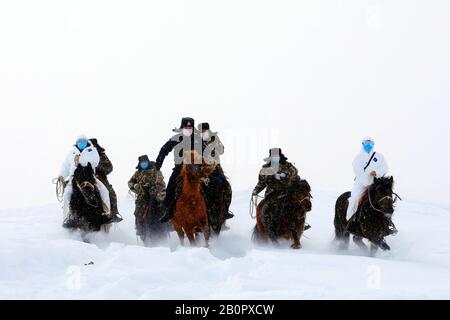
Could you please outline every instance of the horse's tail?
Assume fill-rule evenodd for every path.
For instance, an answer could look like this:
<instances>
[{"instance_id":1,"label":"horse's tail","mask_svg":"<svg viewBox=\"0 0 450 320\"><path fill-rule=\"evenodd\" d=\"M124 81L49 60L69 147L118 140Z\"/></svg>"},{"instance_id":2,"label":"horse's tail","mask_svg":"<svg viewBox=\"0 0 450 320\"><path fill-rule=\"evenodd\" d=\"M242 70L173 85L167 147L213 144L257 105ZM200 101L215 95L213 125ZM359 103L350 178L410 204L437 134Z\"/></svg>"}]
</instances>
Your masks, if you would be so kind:
<instances>
[{"instance_id":1,"label":"horse's tail","mask_svg":"<svg viewBox=\"0 0 450 320\"><path fill-rule=\"evenodd\" d=\"M347 233L346 229L348 222L347 218L348 200L351 196L351 192L346 192L338 198L336 203L335 210L335 218L334 222L335 228L335 232L336 240L339 240L345 238Z\"/></svg>"}]
</instances>

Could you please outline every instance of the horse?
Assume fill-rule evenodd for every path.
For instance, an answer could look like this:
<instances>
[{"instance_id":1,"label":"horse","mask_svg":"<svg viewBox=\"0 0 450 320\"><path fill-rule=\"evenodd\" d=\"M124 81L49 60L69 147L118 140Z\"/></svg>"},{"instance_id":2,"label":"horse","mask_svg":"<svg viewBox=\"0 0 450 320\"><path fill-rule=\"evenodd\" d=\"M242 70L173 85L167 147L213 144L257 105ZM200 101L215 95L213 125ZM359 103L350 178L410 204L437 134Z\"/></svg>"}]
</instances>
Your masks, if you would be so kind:
<instances>
[{"instance_id":1,"label":"horse","mask_svg":"<svg viewBox=\"0 0 450 320\"><path fill-rule=\"evenodd\" d=\"M394 181L393 177L375 178L373 183L362 197L360 201L358 210L355 215L348 220L346 216L349 203L348 199L351 197L351 192L347 192L341 195L337 200L335 210L335 240L341 243L341 249L347 249L350 241L350 235L353 234L353 239L356 245L364 250L369 250L363 241L364 238L370 241L370 255L374 257L379 248L385 251L391 250L390 246L386 243L385 237L398 233L392 221L392 217L395 210L394 204L400 197L393 191Z\"/></svg>"},{"instance_id":2,"label":"horse","mask_svg":"<svg viewBox=\"0 0 450 320\"><path fill-rule=\"evenodd\" d=\"M111 224L111 218L105 212L102 199L99 191L95 184L96 184L95 173L90 163L88 165L84 167L80 164L77 167L74 173L72 181L73 191L70 202L70 208L73 222L68 227L69 229L76 230L78 229L84 232L96 232L100 231L102 226L104 226L107 232L106 225Z\"/></svg>"},{"instance_id":3,"label":"horse","mask_svg":"<svg viewBox=\"0 0 450 320\"><path fill-rule=\"evenodd\" d=\"M232 192L231 186L224 174L220 174L222 170L219 165L216 169L203 184L202 189L206 201L208 214L208 221L214 234L217 236L221 233L223 227L226 221L226 215L231 204Z\"/></svg>"},{"instance_id":4,"label":"horse","mask_svg":"<svg viewBox=\"0 0 450 320\"><path fill-rule=\"evenodd\" d=\"M305 230L305 226L306 214L312 210L312 202L311 187L307 181L299 179L289 187L285 195L281 195L277 200L276 207L283 206L277 210L278 213L271 212L267 205L271 199L264 198L258 205L256 217L257 223L253 232L253 240L256 242L266 242L270 239L272 242L277 243L279 239L293 240L291 248L296 249L301 249L302 247L300 240ZM279 230L274 230L271 224L271 220L279 218Z\"/></svg>"},{"instance_id":5,"label":"horse","mask_svg":"<svg viewBox=\"0 0 450 320\"><path fill-rule=\"evenodd\" d=\"M142 209L137 205L135 214L136 218L135 225L136 229L136 233L142 241L146 246L153 245L157 244L163 241L168 239L169 235L169 227L167 223L161 223L160 220L164 215L166 211L166 207L155 198L157 197L150 195L149 199L146 199L146 203L142 205Z\"/></svg>"},{"instance_id":6,"label":"horse","mask_svg":"<svg viewBox=\"0 0 450 320\"><path fill-rule=\"evenodd\" d=\"M181 184L180 193L176 201L175 209L175 213L171 221L173 226L179 237L182 245L184 245L184 237L186 235L191 245L195 247L198 233L203 233L206 247L210 244L208 244L211 234L211 230L208 220L208 216L205 198L201 189L202 180L208 178L215 169L215 165L208 165L202 160L202 156L195 151L187 151L184 155L185 160L182 166L181 173L182 180Z\"/></svg>"}]
</instances>

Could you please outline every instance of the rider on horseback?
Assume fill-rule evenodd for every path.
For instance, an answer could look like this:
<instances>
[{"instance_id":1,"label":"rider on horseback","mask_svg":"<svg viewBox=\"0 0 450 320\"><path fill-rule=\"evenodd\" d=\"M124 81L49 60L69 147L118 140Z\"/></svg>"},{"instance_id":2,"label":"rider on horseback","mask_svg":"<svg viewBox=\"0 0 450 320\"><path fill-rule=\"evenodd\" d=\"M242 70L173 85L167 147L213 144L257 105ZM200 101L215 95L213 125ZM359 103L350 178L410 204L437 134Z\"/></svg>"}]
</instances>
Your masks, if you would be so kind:
<instances>
[{"instance_id":1,"label":"rider on horseback","mask_svg":"<svg viewBox=\"0 0 450 320\"><path fill-rule=\"evenodd\" d=\"M202 146L203 144L201 136L196 131L194 127L195 123L194 119L186 117L182 119L180 128L172 130L177 133L177 134L170 139L161 149L156 161L156 169L160 170L166 157L170 152L174 152L175 167L169 180L166 193L165 204L167 208L167 211L165 215L161 220L161 222L168 222L173 216L175 212L175 208L177 188L180 184L180 176L183 163L184 152L195 150L198 154L202 154Z\"/></svg>"},{"instance_id":2,"label":"rider on horseback","mask_svg":"<svg viewBox=\"0 0 450 320\"><path fill-rule=\"evenodd\" d=\"M120 216L118 209L117 200L117 196L113 187L110 183L107 176L113 172L113 167L112 163L106 154L105 149L100 146L96 138L91 138L90 141L97 150L99 154L100 158L100 162L96 169L96 176L105 186L108 190L111 202L110 205L111 210L111 214L113 221L117 223L123 220Z\"/></svg>"},{"instance_id":3,"label":"rider on horseback","mask_svg":"<svg viewBox=\"0 0 450 320\"><path fill-rule=\"evenodd\" d=\"M218 136L217 132L211 132L209 123L202 123L198 125L198 129L201 135L203 143L203 159L208 164L216 165L216 170L211 174L210 179L212 179L214 185L218 185L224 193L225 201L227 204L225 219L230 219L235 216L229 212L229 207L231 203L232 192L231 187L226 177L220 162L220 156L224 154L224 147ZM208 188L204 185L203 189L207 194L209 189L212 193L206 196L208 200L218 196L215 188Z\"/></svg>"},{"instance_id":4,"label":"rider on horseback","mask_svg":"<svg viewBox=\"0 0 450 320\"><path fill-rule=\"evenodd\" d=\"M270 227L269 231L273 239L276 238L281 222L285 216L292 209L285 199L288 195L288 190L292 184L300 179L298 171L293 164L287 161L288 159L282 152L281 148L274 148L270 150L270 154L262 168L259 175L259 181L252 194L253 196L257 196L262 191L266 189L265 197L266 201L266 205L264 209L264 218Z\"/></svg>"},{"instance_id":5,"label":"rider on horseback","mask_svg":"<svg viewBox=\"0 0 450 320\"><path fill-rule=\"evenodd\" d=\"M367 190L369 186L373 184L375 177L380 178L385 176L388 172L388 166L383 155L380 153L374 151L375 142L373 138L368 137L362 140L362 150L355 158L353 162L353 168L355 176L356 176L354 185L349 203L347 214L347 219L349 219L357 212L360 200Z\"/></svg>"},{"instance_id":6,"label":"rider on horseback","mask_svg":"<svg viewBox=\"0 0 450 320\"><path fill-rule=\"evenodd\" d=\"M162 173L156 167L156 163L150 161L147 155L139 156L139 162L136 168L137 170L128 183L129 189L136 194L136 206L135 210L136 224L137 227L141 225L143 220L150 210L149 206L161 208L163 202L166 196L164 178ZM138 227L137 234L140 235L140 231Z\"/></svg>"},{"instance_id":7,"label":"rider on horseback","mask_svg":"<svg viewBox=\"0 0 450 320\"><path fill-rule=\"evenodd\" d=\"M66 184L64 195L63 212L63 217L64 221L63 226L68 226L72 223L72 219L70 211L70 202L73 192L72 181L73 175L78 165L81 164L84 168L89 162L94 170L98 167L100 160L100 156L97 150L93 144L86 136L82 135L76 141L76 143L69 154L66 158L61 167L58 180L62 183ZM96 177L96 186L101 196L105 213L110 214L110 199L108 190L102 182Z\"/></svg>"}]
</instances>

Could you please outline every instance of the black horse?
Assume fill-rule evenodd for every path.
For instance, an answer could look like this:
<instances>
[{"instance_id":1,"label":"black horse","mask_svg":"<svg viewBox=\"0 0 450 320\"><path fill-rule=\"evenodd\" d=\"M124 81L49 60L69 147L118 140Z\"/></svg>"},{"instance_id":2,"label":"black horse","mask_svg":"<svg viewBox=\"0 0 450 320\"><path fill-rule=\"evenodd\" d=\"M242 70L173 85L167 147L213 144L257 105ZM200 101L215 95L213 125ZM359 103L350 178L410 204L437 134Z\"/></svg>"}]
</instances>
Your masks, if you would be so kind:
<instances>
[{"instance_id":1,"label":"black horse","mask_svg":"<svg viewBox=\"0 0 450 320\"><path fill-rule=\"evenodd\" d=\"M136 201L135 218L136 235L139 236L143 243L147 246L156 245L168 239L170 230L168 223L161 223L160 220L165 214L167 209L164 204L158 201L154 195L150 195L150 191L147 191L148 196L143 199Z\"/></svg>"},{"instance_id":2,"label":"black horse","mask_svg":"<svg viewBox=\"0 0 450 320\"><path fill-rule=\"evenodd\" d=\"M227 215L229 215L229 208L231 204L232 196L232 189L230 184L224 175L217 171L210 175L208 181L202 185L202 191L205 197L207 207L209 224L213 230L214 234L219 235L227 219Z\"/></svg>"},{"instance_id":3,"label":"black horse","mask_svg":"<svg viewBox=\"0 0 450 320\"><path fill-rule=\"evenodd\" d=\"M379 248L385 251L391 250L389 246L385 241L385 237L398 233L392 220L394 210L394 202L399 198L397 194L393 192L394 181L393 177L384 177L382 178L375 178L374 182L363 196L361 200L356 214L347 221L346 214L347 216L348 200L352 194L349 192L345 193L339 197L336 203L335 223L335 233L337 241L342 241L342 249L348 248L350 238L350 234L353 234L355 243L362 249L367 250L367 246L364 244L363 239L369 240L371 244L371 255L374 256Z\"/></svg>"},{"instance_id":4,"label":"black horse","mask_svg":"<svg viewBox=\"0 0 450 320\"><path fill-rule=\"evenodd\" d=\"M71 222L66 228L74 230L78 229L84 232L96 232L100 231L102 226L111 223L111 219L110 216L104 214L105 211L100 193L96 185L95 173L90 163L84 168L80 163L74 173L72 182L73 192L70 202L70 208L72 217Z\"/></svg>"}]
</instances>

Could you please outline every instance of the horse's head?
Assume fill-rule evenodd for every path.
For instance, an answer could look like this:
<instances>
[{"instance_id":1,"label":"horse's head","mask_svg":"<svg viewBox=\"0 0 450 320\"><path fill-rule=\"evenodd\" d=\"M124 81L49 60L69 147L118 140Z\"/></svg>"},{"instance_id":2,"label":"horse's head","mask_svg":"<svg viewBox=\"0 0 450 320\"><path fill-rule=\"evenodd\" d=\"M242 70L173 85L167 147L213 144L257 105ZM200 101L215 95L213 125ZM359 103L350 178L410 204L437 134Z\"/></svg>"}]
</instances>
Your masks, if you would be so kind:
<instances>
[{"instance_id":1,"label":"horse's head","mask_svg":"<svg viewBox=\"0 0 450 320\"><path fill-rule=\"evenodd\" d=\"M185 167L185 173L187 176L188 180L193 181L198 180L202 178L211 174L215 167L204 162L203 157L199 153L194 150L189 151L185 151L184 154L183 166Z\"/></svg>"},{"instance_id":2,"label":"horse's head","mask_svg":"<svg viewBox=\"0 0 450 320\"><path fill-rule=\"evenodd\" d=\"M305 180L297 179L293 184L290 189L291 196L294 202L295 202L301 207L303 211L308 212L312 211L312 201L311 188L308 182Z\"/></svg>"},{"instance_id":3,"label":"horse's head","mask_svg":"<svg viewBox=\"0 0 450 320\"><path fill-rule=\"evenodd\" d=\"M93 206L99 206L99 201L98 192L95 186L96 182L95 177L95 173L90 163L84 168L80 163L74 173L73 181L76 188L80 191L87 203Z\"/></svg>"},{"instance_id":4,"label":"horse's head","mask_svg":"<svg viewBox=\"0 0 450 320\"><path fill-rule=\"evenodd\" d=\"M380 207L386 216L389 217L394 213L394 203L396 199L397 195L393 191L394 181L393 177L388 177L376 178L375 176L374 182L371 188L373 193L375 203L371 204L376 207Z\"/></svg>"}]
</instances>

